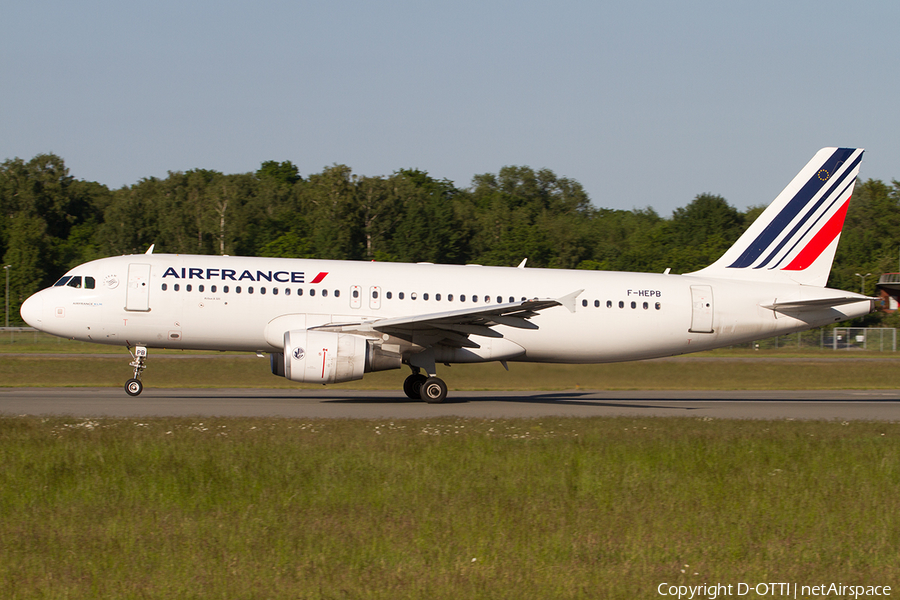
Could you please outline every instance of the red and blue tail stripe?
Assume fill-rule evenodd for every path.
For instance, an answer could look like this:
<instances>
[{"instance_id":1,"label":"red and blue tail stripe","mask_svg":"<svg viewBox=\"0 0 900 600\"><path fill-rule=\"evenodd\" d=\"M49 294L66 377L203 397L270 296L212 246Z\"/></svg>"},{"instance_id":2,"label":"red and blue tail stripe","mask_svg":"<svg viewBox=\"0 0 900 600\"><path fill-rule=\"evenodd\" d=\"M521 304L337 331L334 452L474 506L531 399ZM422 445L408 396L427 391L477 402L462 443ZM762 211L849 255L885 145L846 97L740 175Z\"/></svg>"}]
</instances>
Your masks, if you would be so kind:
<instances>
[{"instance_id":1,"label":"red and blue tail stripe","mask_svg":"<svg viewBox=\"0 0 900 600\"><path fill-rule=\"evenodd\" d=\"M780 254L781 259L770 268L776 268L819 223L823 215L829 213L845 194L853 186L863 153L854 149L841 148L835 150L832 154L746 249L737 260L728 266L732 268L765 268ZM788 235L778 238L793 222L795 224ZM792 241L794 242L788 252L781 254L782 249ZM836 230L839 234L843 221L842 217ZM762 260L758 260L767 250L771 250ZM804 227L810 220L814 221L800 233ZM849 193L842 203L846 204ZM832 217L828 223L834 225ZM822 193L827 184L827 190ZM826 204L824 211L820 210Z\"/></svg>"},{"instance_id":2,"label":"red and blue tail stripe","mask_svg":"<svg viewBox=\"0 0 900 600\"><path fill-rule=\"evenodd\" d=\"M734 245L715 264L697 273L709 276L758 280L787 280L810 285L826 285L838 239L842 229L848 205L861 164L863 150L851 148L827 148L819 151Z\"/></svg>"}]
</instances>

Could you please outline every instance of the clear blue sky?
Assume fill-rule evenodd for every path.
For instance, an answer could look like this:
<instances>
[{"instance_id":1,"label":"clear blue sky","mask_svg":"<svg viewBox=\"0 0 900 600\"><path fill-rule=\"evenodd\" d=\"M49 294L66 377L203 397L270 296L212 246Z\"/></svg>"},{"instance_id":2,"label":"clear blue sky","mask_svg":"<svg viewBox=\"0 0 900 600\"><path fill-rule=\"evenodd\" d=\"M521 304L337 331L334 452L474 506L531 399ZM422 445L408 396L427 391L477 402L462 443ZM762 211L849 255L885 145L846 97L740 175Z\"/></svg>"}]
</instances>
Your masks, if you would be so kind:
<instances>
[{"instance_id":1,"label":"clear blue sky","mask_svg":"<svg viewBox=\"0 0 900 600\"><path fill-rule=\"evenodd\" d=\"M900 179L900 79L896 74L900 53L900 1L627 1L458 0L454 2L331 0L326 1L94 0L6 0L0 12L0 160L53 152L63 157L73 176L118 187L172 171L206 168L231 173L255 171L264 160L293 161L304 176L340 162L362 175L387 175L400 168L417 168L466 188L475 174L498 171L504 164L546 168L582 183L596 206L627 209L651 206L665 216L703 192L718 193L739 208L768 203L821 146L865 146L862 178Z\"/></svg>"}]
</instances>

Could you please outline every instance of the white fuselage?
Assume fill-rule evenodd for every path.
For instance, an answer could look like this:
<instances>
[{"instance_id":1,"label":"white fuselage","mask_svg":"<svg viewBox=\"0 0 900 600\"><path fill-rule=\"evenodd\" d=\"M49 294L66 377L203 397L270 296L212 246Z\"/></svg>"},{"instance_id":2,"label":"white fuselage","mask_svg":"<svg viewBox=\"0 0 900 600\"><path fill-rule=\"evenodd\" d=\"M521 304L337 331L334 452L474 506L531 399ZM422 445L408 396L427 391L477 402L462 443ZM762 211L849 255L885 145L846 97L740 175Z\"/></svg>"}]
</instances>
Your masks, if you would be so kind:
<instances>
[{"instance_id":1,"label":"white fuselage","mask_svg":"<svg viewBox=\"0 0 900 600\"><path fill-rule=\"evenodd\" d=\"M22 316L33 326L58 336L105 344L167 348L267 352L282 352L284 332L337 323L352 323L443 312L535 298L558 298L579 290L574 312L561 305L545 309L531 319L535 330L496 325L493 330L526 351L516 356L496 355L490 358L537 362L594 363L633 360L689 353L806 329L863 315L871 310L871 302L861 295L858 302L793 313L765 308L775 303L834 295L855 296L847 292L787 283L764 283L680 275L568 270L239 257L153 254L99 259L74 268L67 275L81 278L81 287L58 285L34 294L22 307ZM95 287L85 287L90 276Z\"/></svg>"}]
</instances>

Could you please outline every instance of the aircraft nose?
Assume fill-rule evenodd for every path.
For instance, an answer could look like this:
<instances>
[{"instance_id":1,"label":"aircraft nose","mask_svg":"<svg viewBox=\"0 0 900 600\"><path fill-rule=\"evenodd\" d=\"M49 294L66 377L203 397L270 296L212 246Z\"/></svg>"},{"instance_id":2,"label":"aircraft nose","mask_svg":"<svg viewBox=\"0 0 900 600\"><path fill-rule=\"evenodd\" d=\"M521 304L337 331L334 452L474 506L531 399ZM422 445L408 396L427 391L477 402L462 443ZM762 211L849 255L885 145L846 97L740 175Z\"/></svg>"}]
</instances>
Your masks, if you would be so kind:
<instances>
[{"instance_id":1,"label":"aircraft nose","mask_svg":"<svg viewBox=\"0 0 900 600\"><path fill-rule=\"evenodd\" d=\"M23 319L27 324L36 329L42 329L43 299L39 293L31 296L25 300L20 309L20 313Z\"/></svg>"}]
</instances>

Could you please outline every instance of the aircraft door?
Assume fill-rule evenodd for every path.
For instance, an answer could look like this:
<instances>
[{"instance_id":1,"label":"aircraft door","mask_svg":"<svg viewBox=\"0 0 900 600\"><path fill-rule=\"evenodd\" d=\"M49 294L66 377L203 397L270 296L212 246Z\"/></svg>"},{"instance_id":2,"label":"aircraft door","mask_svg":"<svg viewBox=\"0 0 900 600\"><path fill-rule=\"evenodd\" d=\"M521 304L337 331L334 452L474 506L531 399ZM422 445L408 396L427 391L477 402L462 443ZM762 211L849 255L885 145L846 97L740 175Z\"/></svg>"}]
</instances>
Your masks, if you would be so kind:
<instances>
[{"instance_id":1,"label":"aircraft door","mask_svg":"<svg viewBox=\"0 0 900 600\"><path fill-rule=\"evenodd\" d=\"M125 310L132 311L141 311L146 312L150 310L149 304L150 274L151 265L147 264L130 264L128 271L128 281L126 291L126 299Z\"/></svg>"},{"instance_id":2,"label":"aircraft door","mask_svg":"<svg viewBox=\"0 0 900 600\"><path fill-rule=\"evenodd\" d=\"M712 287L707 285L699 285L695 286L691 286L692 308L692 319L689 331L693 333L713 333L713 302Z\"/></svg>"},{"instance_id":3,"label":"aircraft door","mask_svg":"<svg viewBox=\"0 0 900 600\"><path fill-rule=\"evenodd\" d=\"M380 286L372 286L370 289L370 295L369 303L370 309L380 309L381 303L381 290Z\"/></svg>"}]
</instances>

